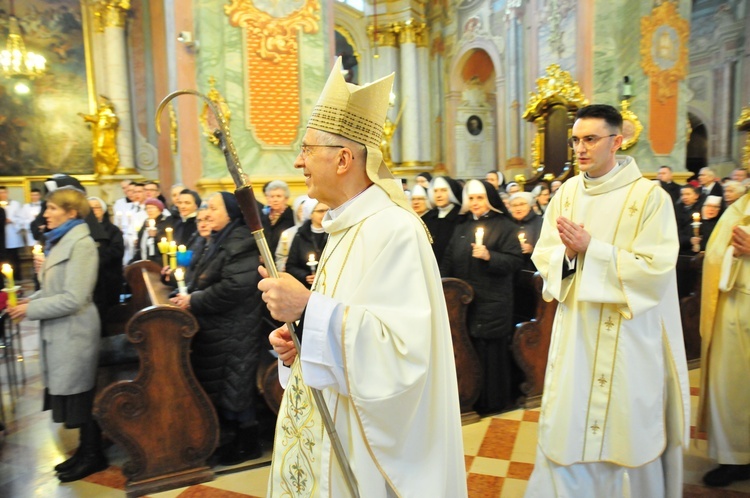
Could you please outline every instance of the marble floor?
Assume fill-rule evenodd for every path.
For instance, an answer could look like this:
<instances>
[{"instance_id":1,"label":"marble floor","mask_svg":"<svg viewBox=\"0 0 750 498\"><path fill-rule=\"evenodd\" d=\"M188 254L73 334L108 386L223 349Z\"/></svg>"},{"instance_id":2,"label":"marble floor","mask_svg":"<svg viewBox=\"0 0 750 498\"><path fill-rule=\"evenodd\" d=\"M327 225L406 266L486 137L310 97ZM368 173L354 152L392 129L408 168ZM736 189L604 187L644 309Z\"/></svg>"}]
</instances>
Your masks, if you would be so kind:
<instances>
[{"instance_id":1,"label":"marble floor","mask_svg":"<svg viewBox=\"0 0 750 498\"><path fill-rule=\"evenodd\" d=\"M99 498L124 497L125 480L120 469L127 458L118 446L113 445L106 449L111 466L106 470L74 483L60 484L51 468L77 445L77 431L65 429L51 421L49 414L41 412L42 387L40 383L37 326L32 322L21 324L24 362L10 362L0 358L0 378L6 430L0 436L0 498L94 497ZM480 420L463 428L463 434L469 493L470 498L522 497L533 466L539 410L517 410ZM270 442L266 441L264 455L260 459L230 468L216 468L216 480L203 484L151 494L152 498L243 498L264 496L269 472ZM700 484L700 476L715 465L706 457L706 437L693 431L695 437L685 456L685 497L750 497L750 480L721 490L706 488ZM693 407L697 402L698 369L690 373ZM11 392L9 378L13 371L9 366L15 366L19 381L18 393ZM25 383L20 382L22 365L25 372Z\"/></svg>"}]
</instances>

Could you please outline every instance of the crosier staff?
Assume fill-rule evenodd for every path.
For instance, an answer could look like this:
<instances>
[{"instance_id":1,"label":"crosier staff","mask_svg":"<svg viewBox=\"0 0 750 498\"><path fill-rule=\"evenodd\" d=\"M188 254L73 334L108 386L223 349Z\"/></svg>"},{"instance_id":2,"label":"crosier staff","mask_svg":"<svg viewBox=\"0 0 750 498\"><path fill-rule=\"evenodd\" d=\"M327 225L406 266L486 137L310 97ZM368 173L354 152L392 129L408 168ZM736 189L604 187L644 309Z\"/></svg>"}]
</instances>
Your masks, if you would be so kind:
<instances>
[{"instance_id":1,"label":"crosier staff","mask_svg":"<svg viewBox=\"0 0 750 498\"><path fill-rule=\"evenodd\" d=\"M185 89L176 91L169 94L161 101L156 112L156 130L160 134L160 119L162 111L171 100L181 95L193 95L204 100L217 119L219 127L213 133L218 138L226 160L228 170L236 186L235 195L242 212L245 222L250 229L268 272L272 278L279 278L273 255L267 243L258 210L257 204L249 177L242 169L236 150L232 141L229 128L221 109L217 106L206 96L194 90ZM310 387L316 407L321 415L326 431L331 441L334 452L347 482L351 496L359 498L356 479L346 458L340 439L336 430L330 413L320 390ZM294 323L288 322L287 326L298 354L301 354L301 344L297 335Z\"/></svg>"}]
</instances>

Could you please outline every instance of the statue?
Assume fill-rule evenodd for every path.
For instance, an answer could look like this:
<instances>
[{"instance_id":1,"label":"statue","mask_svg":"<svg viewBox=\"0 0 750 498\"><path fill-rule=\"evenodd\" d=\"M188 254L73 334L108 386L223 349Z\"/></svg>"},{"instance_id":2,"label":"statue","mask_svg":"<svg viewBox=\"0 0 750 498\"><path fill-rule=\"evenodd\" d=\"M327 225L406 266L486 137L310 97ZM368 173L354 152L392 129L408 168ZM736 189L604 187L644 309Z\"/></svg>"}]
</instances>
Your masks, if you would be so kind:
<instances>
[{"instance_id":1,"label":"statue","mask_svg":"<svg viewBox=\"0 0 750 498\"><path fill-rule=\"evenodd\" d=\"M93 138L93 152L95 171L97 175L113 175L118 168L119 164L119 156L116 144L117 132L119 124L119 120L115 113L114 106L108 98L102 96L96 114L87 115L82 113L77 114L83 118L85 122L91 123L91 127Z\"/></svg>"},{"instance_id":2,"label":"statue","mask_svg":"<svg viewBox=\"0 0 750 498\"><path fill-rule=\"evenodd\" d=\"M392 166L391 147L391 142L399 123L404 109L403 104L395 121L391 121L386 115L386 118L383 127L383 132L380 147L385 164L390 168Z\"/></svg>"}]
</instances>

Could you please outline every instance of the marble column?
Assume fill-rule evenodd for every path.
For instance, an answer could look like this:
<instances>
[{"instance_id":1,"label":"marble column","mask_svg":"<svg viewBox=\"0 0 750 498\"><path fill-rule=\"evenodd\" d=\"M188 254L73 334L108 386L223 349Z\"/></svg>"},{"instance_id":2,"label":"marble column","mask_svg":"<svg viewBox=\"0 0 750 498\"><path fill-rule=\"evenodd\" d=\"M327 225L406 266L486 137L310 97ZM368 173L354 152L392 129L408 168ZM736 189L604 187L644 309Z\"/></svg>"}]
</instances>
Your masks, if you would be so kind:
<instances>
[{"instance_id":1,"label":"marble column","mask_svg":"<svg viewBox=\"0 0 750 498\"><path fill-rule=\"evenodd\" d=\"M430 98L431 92L434 87L431 77L429 62L429 57L428 38L426 28L421 35L417 37L417 57L418 61L417 68L417 77L419 88L419 109L418 113L419 141L419 152L418 159L421 164L427 167L434 166L432 159L432 133L434 128L433 123L433 115L430 104Z\"/></svg>"},{"instance_id":2,"label":"marble column","mask_svg":"<svg viewBox=\"0 0 750 498\"><path fill-rule=\"evenodd\" d=\"M420 118L419 113L419 81L416 39L417 27L413 21L409 20L399 25L398 29L400 53L400 73L399 78L401 85L401 104L403 108L403 112L399 126L401 130L401 144L402 152L401 163L402 167L410 168L418 165L419 161Z\"/></svg>"},{"instance_id":3,"label":"marble column","mask_svg":"<svg viewBox=\"0 0 750 498\"><path fill-rule=\"evenodd\" d=\"M372 24L368 28L368 33L372 47L373 58L372 63L372 82L393 73L397 73L393 85L392 92L397 96L393 107L388 110L388 117L393 123L397 119L402 100L400 80L399 51L397 45L397 38L392 25L382 25L378 27L377 37L374 36L374 28ZM401 127L399 123L391 140L391 159L393 163L401 163L401 146L400 142L401 132ZM361 81L360 84L366 83Z\"/></svg>"},{"instance_id":4,"label":"marble column","mask_svg":"<svg viewBox=\"0 0 750 498\"><path fill-rule=\"evenodd\" d=\"M120 161L119 166L115 174L135 174L133 121L130 98L129 77L125 27L130 3L126 0L101 0L98 5L104 31L103 35L105 54L106 87L101 87L100 93L109 98L114 105L119 122L119 128L117 138L117 145Z\"/></svg>"},{"instance_id":5,"label":"marble column","mask_svg":"<svg viewBox=\"0 0 750 498\"><path fill-rule=\"evenodd\" d=\"M520 26L520 17L524 12L520 6L516 8L507 8L506 13L507 39L506 61L508 70L507 75L507 92L505 102L506 108L510 108L509 114L505 117L506 121L501 121L498 115L499 123L507 123L506 130L507 149L506 156L499 156L503 168L507 158L523 156L521 149L521 140L520 133L522 128L520 107L520 103L523 99L520 91L523 87L522 74L523 63L520 59L522 37ZM498 102L502 105L503 101L498 98Z\"/></svg>"},{"instance_id":6,"label":"marble column","mask_svg":"<svg viewBox=\"0 0 750 498\"><path fill-rule=\"evenodd\" d=\"M491 166L499 171L504 170L506 161L508 157L506 135L507 131L504 123L508 123L508 117L506 113L506 79L500 75L500 71L496 68L495 91L495 101L494 103L497 127L496 125L496 146L497 164Z\"/></svg>"}]
</instances>

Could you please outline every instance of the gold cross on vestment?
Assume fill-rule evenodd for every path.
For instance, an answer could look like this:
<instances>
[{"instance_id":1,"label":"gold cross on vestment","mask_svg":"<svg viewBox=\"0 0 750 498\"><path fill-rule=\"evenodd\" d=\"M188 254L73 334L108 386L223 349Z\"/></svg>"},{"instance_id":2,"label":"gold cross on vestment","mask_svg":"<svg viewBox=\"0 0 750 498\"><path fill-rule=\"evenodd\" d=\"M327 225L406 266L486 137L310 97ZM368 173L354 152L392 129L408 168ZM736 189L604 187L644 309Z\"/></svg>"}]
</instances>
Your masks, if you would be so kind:
<instances>
[{"instance_id":1,"label":"gold cross on vestment","mask_svg":"<svg viewBox=\"0 0 750 498\"><path fill-rule=\"evenodd\" d=\"M600 378L598 379L597 379L600 385L600 387L604 387L607 383L607 381L603 374L602 374Z\"/></svg>"},{"instance_id":2,"label":"gold cross on vestment","mask_svg":"<svg viewBox=\"0 0 750 498\"><path fill-rule=\"evenodd\" d=\"M570 206L570 203L568 199L569 198L566 198L564 206L567 210Z\"/></svg>"},{"instance_id":3,"label":"gold cross on vestment","mask_svg":"<svg viewBox=\"0 0 750 498\"><path fill-rule=\"evenodd\" d=\"M604 324L608 332L609 331L610 331L614 325L614 323L611 318L611 316L609 316L607 320Z\"/></svg>"},{"instance_id":4,"label":"gold cross on vestment","mask_svg":"<svg viewBox=\"0 0 750 498\"><path fill-rule=\"evenodd\" d=\"M600 430L600 426L598 426L598 421L595 421L593 425L589 427L591 428L594 435L596 435L598 430Z\"/></svg>"},{"instance_id":5,"label":"gold cross on vestment","mask_svg":"<svg viewBox=\"0 0 750 498\"><path fill-rule=\"evenodd\" d=\"M638 210L638 208L635 201L633 201L633 204L628 208L631 217L635 215L635 214Z\"/></svg>"}]
</instances>

